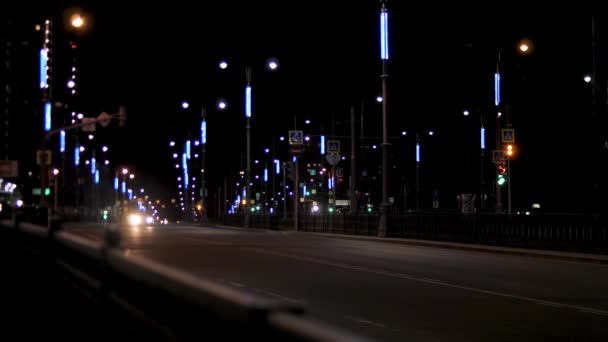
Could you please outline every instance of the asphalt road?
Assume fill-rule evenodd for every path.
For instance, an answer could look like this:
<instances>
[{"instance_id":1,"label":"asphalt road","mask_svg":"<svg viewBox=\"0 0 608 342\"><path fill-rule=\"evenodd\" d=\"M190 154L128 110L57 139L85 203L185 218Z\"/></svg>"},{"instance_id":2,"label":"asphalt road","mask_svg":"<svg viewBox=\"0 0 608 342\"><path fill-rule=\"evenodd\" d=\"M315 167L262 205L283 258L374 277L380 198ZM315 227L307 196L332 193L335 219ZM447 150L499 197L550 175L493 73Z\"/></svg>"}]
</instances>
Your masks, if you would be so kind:
<instances>
[{"instance_id":1,"label":"asphalt road","mask_svg":"<svg viewBox=\"0 0 608 342\"><path fill-rule=\"evenodd\" d=\"M123 246L127 251L239 289L303 304L312 315L329 323L378 340L393 341L608 341L608 265L480 252L320 237L304 233L288 232L249 231L179 226L162 226L152 228L128 229L124 235ZM101 231L91 226L81 226L68 229L93 239L101 239Z\"/></svg>"}]
</instances>

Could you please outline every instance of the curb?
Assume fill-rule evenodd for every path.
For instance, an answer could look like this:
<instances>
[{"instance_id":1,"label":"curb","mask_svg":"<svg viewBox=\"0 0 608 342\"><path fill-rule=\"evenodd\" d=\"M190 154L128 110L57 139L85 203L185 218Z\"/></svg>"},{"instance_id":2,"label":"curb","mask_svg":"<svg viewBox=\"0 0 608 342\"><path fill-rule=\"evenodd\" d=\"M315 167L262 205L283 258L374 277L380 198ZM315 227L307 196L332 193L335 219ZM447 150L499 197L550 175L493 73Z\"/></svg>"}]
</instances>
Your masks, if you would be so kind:
<instances>
[{"instance_id":1,"label":"curb","mask_svg":"<svg viewBox=\"0 0 608 342\"><path fill-rule=\"evenodd\" d=\"M496 253L510 255L515 255L531 257L557 259L561 260L608 264L608 255L585 253L564 252L548 250L534 249L525 249L521 248L459 243L438 241L397 238L384 238L368 236L338 234L326 233L318 233L301 231L285 230L294 233L299 233L328 238L377 242L395 244L421 246L450 249L464 250L488 253ZM252 231L279 232L283 230L274 230L262 228L252 228L249 230L241 227L237 227L213 224L205 227L211 228L243 231Z\"/></svg>"},{"instance_id":2,"label":"curb","mask_svg":"<svg viewBox=\"0 0 608 342\"><path fill-rule=\"evenodd\" d=\"M510 247L490 246L474 244L468 244L448 242L395 238L385 238L362 236L355 236L326 233L308 233L308 234L330 238L341 239L380 242L385 243L409 245L432 247L473 251L489 253L497 253L511 255L516 255L532 257L558 259L574 261L589 262L595 263L608 264L608 255L567 252L544 250L527 249Z\"/></svg>"}]
</instances>

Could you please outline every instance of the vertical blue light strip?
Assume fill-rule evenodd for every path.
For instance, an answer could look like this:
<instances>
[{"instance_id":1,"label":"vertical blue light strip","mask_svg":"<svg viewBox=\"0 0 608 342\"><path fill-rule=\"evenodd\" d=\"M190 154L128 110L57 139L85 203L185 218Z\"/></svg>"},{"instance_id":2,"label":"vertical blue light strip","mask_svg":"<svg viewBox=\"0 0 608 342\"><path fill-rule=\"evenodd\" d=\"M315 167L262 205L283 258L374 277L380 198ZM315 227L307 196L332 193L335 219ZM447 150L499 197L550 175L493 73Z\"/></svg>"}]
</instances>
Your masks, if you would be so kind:
<instances>
[{"instance_id":1,"label":"vertical blue light strip","mask_svg":"<svg viewBox=\"0 0 608 342\"><path fill-rule=\"evenodd\" d=\"M114 190L117 191L119 187L119 181L118 177L114 177Z\"/></svg>"},{"instance_id":2,"label":"vertical blue light strip","mask_svg":"<svg viewBox=\"0 0 608 342\"><path fill-rule=\"evenodd\" d=\"M74 149L74 164L75 166L79 166L80 164L80 153L79 146L76 146Z\"/></svg>"},{"instance_id":3,"label":"vertical blue light strip","mask_svg":"<svg viewBox=\"0 0 608 342\"><path fill-rule=\"evenodd\" d=\"M328 178L328 188L330 191L333 187L332 184L333 186L332 182L332 178Z\"/></svg>"},{"instance_id":4,"label":"vertical blue light strip","mask_svg":"<svg viewBox=\"0 0 608 342\"><path fill-rule=\"evenodd\" d=\"M420 145L418 142L416 145L416 161L418 164L421 160L420 151Z\"/></svg>"},{"instance_id":5,"label":"vertical blue light strip","mask_svg":"<svg viewBox=\"0 0 608 342\"><path fill-rule=\"evenodd\" d=\"M307 189L306 185L304 185L303 188L302 196L305 197L306 197L306 193Z\"/></svg>"},{"instance_id":6,"label":"vertical blue light strip","mask_svg":"<svg viewBox=\"0 0 608 342\"><path fill-rule=\"evenodd\" d=\"M90 165L91 167L91 174L95 174L96 170L96 158L94 157L92 157Z\"/></svg>"},{"instance_id":7,"label":"vertical blue light strip","mask_svg":"<svg viewBox=\"0 0 608 342\"><path fill-rule=\"evenodd\" d=\"M275 174L280 174L280 161L277 159L274 160L275 166Z\"/></svg>"},{"instance_id":8,"label":"vertical blue light strip","mask_svg":"<svg viewBox=\"0 0 608 342\"><path fill-rule=\"evenodd\" d=\"M46 88L47 84L47 70L46 72L47 66L47 56L46 52L44 48L43 47L40 51L40 88L42 89Z\"/></svg>"},{"instance_id":9,"label":"vertical blue light strip","mask_svg":"<svg viewBox=\"0 0 608 342\"><path fill-rule=\"evenodd\" d=\"M65 130L61 130L60 133L60 153L64 153L66 148L66 134Z\"/></svg>"},{"instance_id":10,"label":"vertical blue light strip","mask_svg":"<svg viewBox=\"0 0 608 342\"><path fill-rule=\"evenodd\" d=\"M247 194L246 189L243 189L242 194L242 198L245 199Z\"/></svg>"},{"instance_id":11,"label":"vertical blue light strip","mask_svg":"<svg viewBox=\"0 0 608 342\"><path fill-rule=\"evenodd\" d=\"M188 140L186 142L186 155L187 159L191 159L191 142L192 141Z\"/></svg>"},{"instance_id":12,"label":"vertical blue light strip","mask_svg":"<svg viewBox=\"0 0 608 342\"><path fill-rule=\"evenodd\" d=\"M386 8L382 8L380 15L380 27L381 35L380 39L381 59L384 60L388 60L389 58L388 32L388 13Z\"/></svg>"},{"instance_id":13,"label":"vertical blue light strip","mask_svg":"<svg viewBox=\"0 0 608 342\"><path fill-rule=\"evenodd\" d=\"M95 184L99 184L100 180L100 176L99 171L97 168L95 171L95 175L94 180L95 178Z\"/></svg>"},{"instance_id":14,"label":"vertical blue light strip","mask_svg":"<svg viewBox=\"0 0 608 342\"><path fill-rule=\"evenodd\" d=\"M51 130L51 103L47 101L45 104L44 111L45 116L44 125L44 130L48 132L49 131Z\"/></svg>"},{"instance_id":15,"label":"vertical blue light strip","mask_svg":"<svg viewBox=\"0 0 608 342\"><path fill-rule=\"evenodd\" d=\"M481 148L483 151L486 147L485 140L485 128L483 127L481 127L480 134L480 142Z\"/></svg>"},{"instance_id":16,"label":"vertical blue light strip","mask_svg":"<svg viewBox=\"0 0 608 342\"><path fill-rule=\"evenodd\" d=\"M264 168L264 174L263 178L264 182L267 182L268 180L268 169L266 168Z\"/></svg>"},{"instance_id":17,"label":"vertical blue light strip","mask_svg":"<svg viewBox=\"0 0 608 342\"><path fill-rule=\"evenodd\" d=\"M248 118L250 118L252 114L252 106L251 102L252 92L251 86L246 86L245 95L245 116Z\"/></svg>"},{"instance_id":18,"label":"vertical blue light strip","mask_svg":"<svg viewBox=\"0 0 608 342\"><path fill-rule=\"evenodd\" d=\"M207 139L207 127L206 120L202 120L201 127L201 141L203 145L206 145Z\"/></svg>"},{"instance_id":19,"label":"vertical blue light strip","mask_svg":"<svg viewBox=\"0 0 608 342\"><path fill-rule=\"evenodd\" d=\"M123 194L126 193L126 182L124 181L122 181L121 187L121 191Z\"/></svg>"},{"instance_id":20,"label":"vertical blue light strip","mask_svg":"<svg viewBox=\"0 0 608 342\"><path fill-rule=\"evenodd\" d=\"M325 137L323 134L321 137L321 155L325 155L326 151L325 152L326 146Z\"/></svg>"},{"instance_id":21,"label":"vertical blue light strip","mask_svg":"<svg viewBox=\"0 0 608 342\"><path fill-rule=\"evenodd\" d=\"M497 73L495 73L495 78L494 82L495 88L495 105L498 106L500 105L500 99L501 101L500 95L501 91L500 86L500 75L497 71Z\"/></svg>"},{"instance_id":22,"label":"vertical blue light strip","mask_svg":"<svg viewBox=\"0 0 608 342\"><path fill-rule=\"evenodd\" d=\"M133 192L132 189L129 189L128 192L128 199L131 200L132 200L133 196Z\"/></svg>"},{"instance_id":23,"label":"vertical blue light strip","mask_svg":"<svg viewBox=\"0 0 608 342\"><path fill-rule=\"evenodd\" d=\"M187 160L187 155L188 154L184 153L182 155L182 164L184 175L184 184L186 188L188 187L189 183L188 171Z\"/></svg>"}]
</instances>

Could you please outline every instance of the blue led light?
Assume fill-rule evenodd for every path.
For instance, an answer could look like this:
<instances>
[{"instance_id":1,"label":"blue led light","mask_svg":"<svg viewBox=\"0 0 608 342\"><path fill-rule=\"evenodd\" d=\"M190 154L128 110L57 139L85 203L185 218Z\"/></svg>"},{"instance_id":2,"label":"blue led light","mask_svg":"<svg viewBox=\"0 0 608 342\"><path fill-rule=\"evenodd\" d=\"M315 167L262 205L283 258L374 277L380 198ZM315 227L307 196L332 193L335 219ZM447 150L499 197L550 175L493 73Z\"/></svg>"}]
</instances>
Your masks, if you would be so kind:
<instances>
[{"instance_id":1,"label":"blue led light","mask_svg":"<svg viewBox=\"0 0 608 342\"><path fill-rule=\"evenodd\" d=\"M248 119L249 118L252 116L252 103L251 105L252 97L252 91L251 86L247 86L245 92L245 115Z\"/></svg>"},{"instance_id":2,"label":"blue led light","mask_svg":"<svg viewBox=\"0 0 608 342\"><path fill-rule=\"evenodd\" d=\"M389 55L388 32L388 13L386 8L382 8L380 15L380 35L381 33L380 42L380 50L382 60L389 60Z\"/></svg>"}]
</instances>

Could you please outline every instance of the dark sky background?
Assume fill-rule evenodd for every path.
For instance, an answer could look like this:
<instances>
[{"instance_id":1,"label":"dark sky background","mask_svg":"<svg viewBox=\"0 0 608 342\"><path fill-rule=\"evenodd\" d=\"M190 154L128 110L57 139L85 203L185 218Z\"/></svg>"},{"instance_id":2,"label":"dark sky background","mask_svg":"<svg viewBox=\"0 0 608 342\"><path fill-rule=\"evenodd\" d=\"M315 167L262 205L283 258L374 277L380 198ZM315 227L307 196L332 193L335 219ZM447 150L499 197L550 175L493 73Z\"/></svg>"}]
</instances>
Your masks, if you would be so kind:
<instances>
[{"instance_id":1,"label":"dark sky background","mask_svg":"<svg viewBox=\"0 0 608 342\"><path fill-rule=\"evenodd\" d=\"M208 167L211 190L218 187L231 167L236 174L245 149L243 104L244 68L250 63L253 67L254 107L253 129L254 155L261 155L262 148L271 145L271 140L297 125L308 133L330 132L332 112L336 134L346 136L350 104L365 108L365 136L380 136L380 108L373 100L380 93L378 33L379 1L242 1L133 3L122 1L58 1L46 3L29 12L17 10L23 21L39 22L47 12L60 17L76 6L83 10L90 24L85 33L75 36L66 30L57 35L57 48L71 38L79 43L80 91L84 113L90 116L126 105L129 113L127 129L106 133L116 157L145 175L141 182L158 193L173 193L175 172L167 142L184 140L189 126L197 137L201 106L208 107ZM517 157L513 162L513 190L515 205L527 208L536 201L556 210L584 210L580 200L588 190L590 109L591 89L582 77L591 71L591 17L563 13L550 16L518 11L496 16L496 11L472 12L461 8L439 12L431 8L415 8L402 1L390 1L389 122L391 136L399 136L402 129L411 133L405 138L392 140L392 152L399 165L394 186L396 190L403 182L411 185L414 166L414 132L436 131L436 136L423 138L423 182L428 190L438 185L446 207L456 205L452 196L461 191L475 192L479 165L478 145L480 114L488 127L494 127L493 78L499 48L503 66L503 101L509 104L508 113L517 137ZM519 56L516 52L517 40L526 37L534 42L533 55ZM262 65L269 55L280 59L280 72L271 74ZM229 100L229 110L219 113L212 107L219 96ZM216 64L225 57L232 66L221 73ZM192 104L186 112L179 107L184 99ZM277 151L285 153L288 146L276 144ZM461 116L465 108L473 112L469 118ZM304 128L305 117L314 123ZM487 141L492 149L493 137Z\"/></svg>"}]
</instances>

